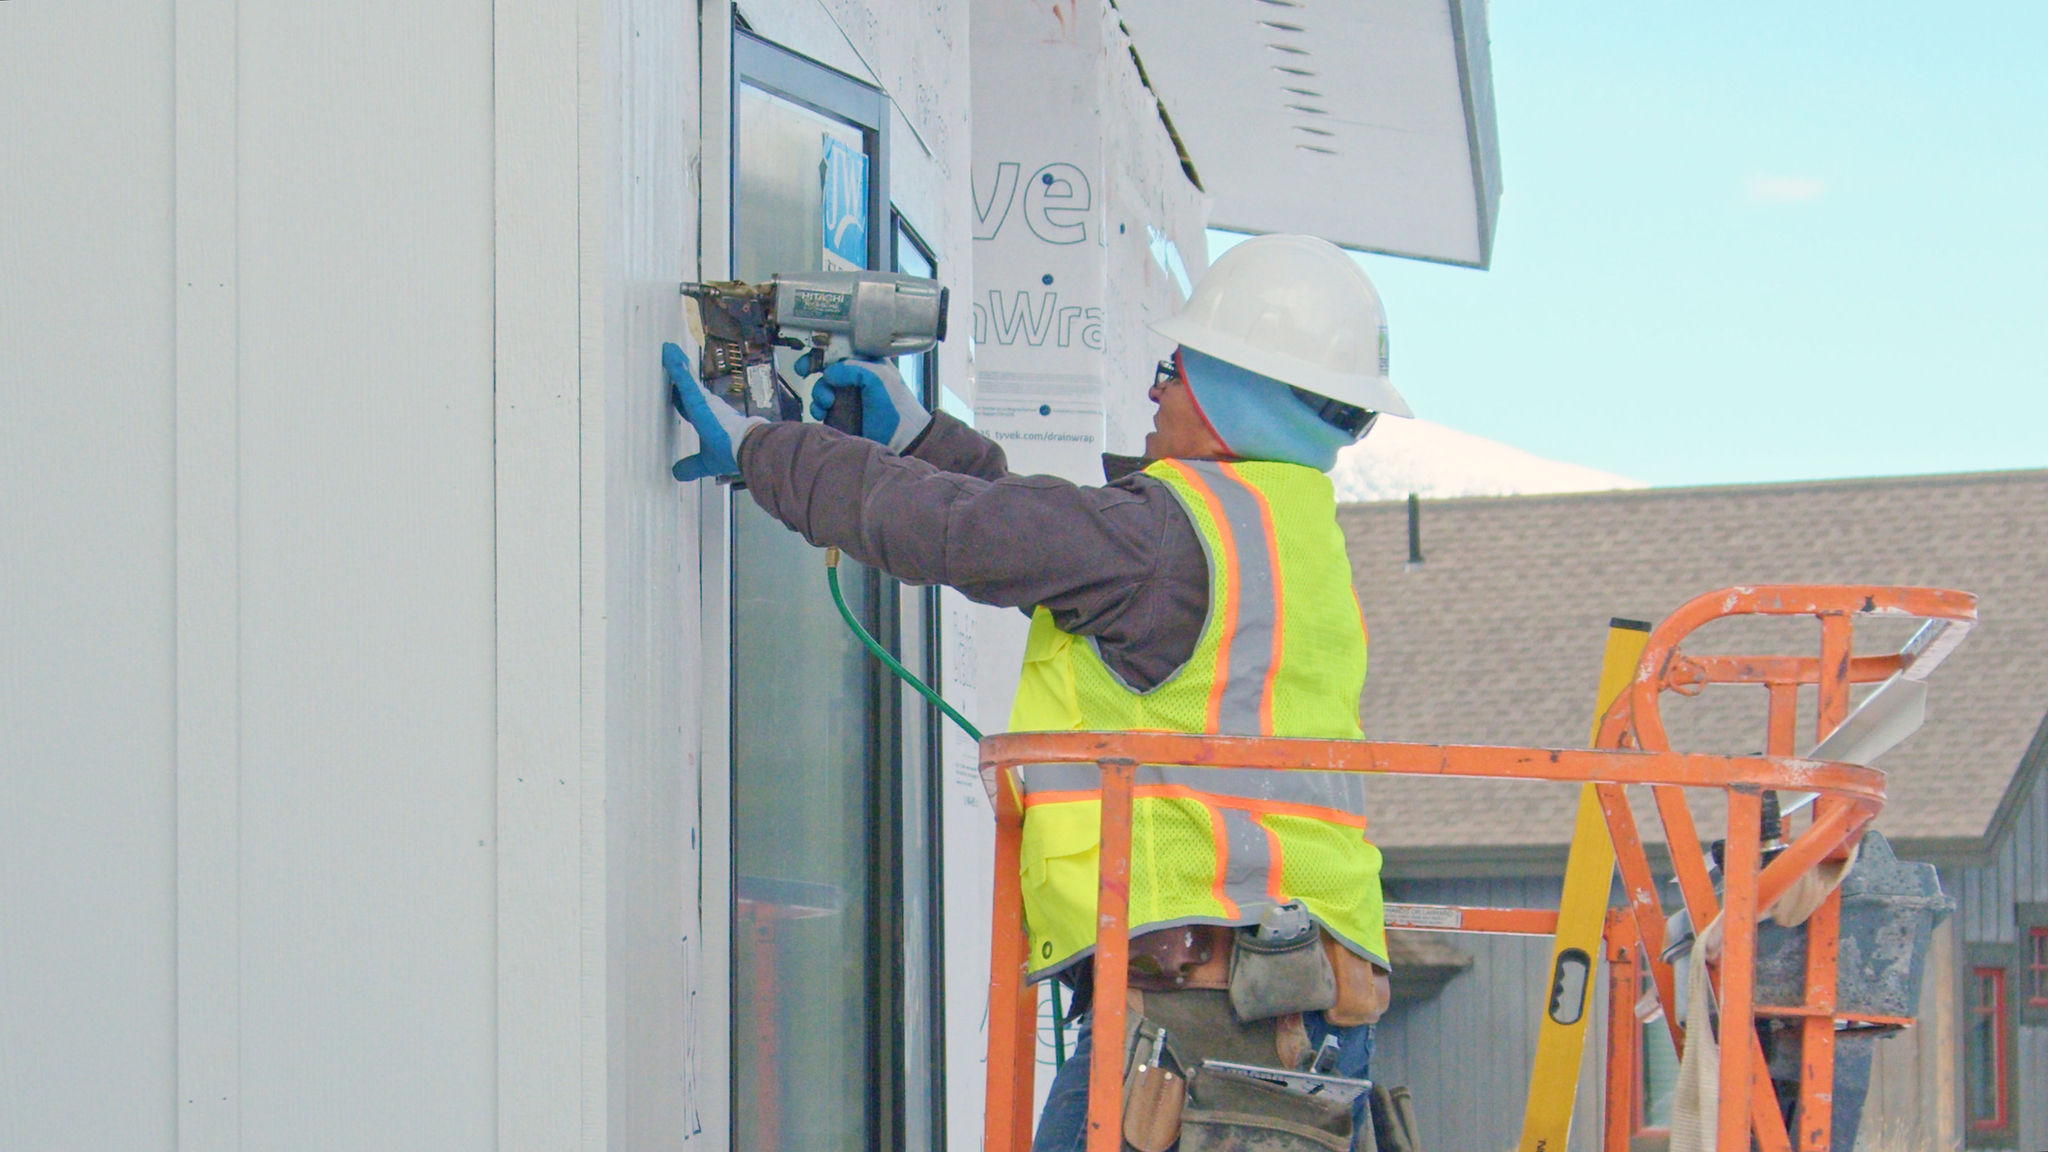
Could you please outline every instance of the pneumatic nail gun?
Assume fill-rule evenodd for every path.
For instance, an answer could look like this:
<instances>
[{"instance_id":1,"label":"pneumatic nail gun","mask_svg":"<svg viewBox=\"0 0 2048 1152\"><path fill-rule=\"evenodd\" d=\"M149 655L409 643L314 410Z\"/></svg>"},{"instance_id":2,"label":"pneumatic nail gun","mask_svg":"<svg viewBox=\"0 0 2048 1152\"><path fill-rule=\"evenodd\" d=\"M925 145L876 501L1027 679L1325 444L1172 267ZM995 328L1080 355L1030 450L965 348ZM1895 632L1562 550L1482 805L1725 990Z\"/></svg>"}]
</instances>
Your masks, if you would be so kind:
<instances>
[{"instance_id":1,"label":"pneumatic nail gun","mask_svg":"<svg viewBox=\"0 0 2048 1152\"><path fill-rule=\"evenodd\" d=\"M946 337L948 290L933 280L895 274L854 271L822 271L779 275L765 283L719 282L682 284L686 320L702 347L700 375L707 390L744 412L774 420L801 420L803 403L795 390L777 369L773 351L779 347L808 351L802 371L817 372L845 358L884 359L921 353ZM857 436L861 426L860 395L850 390L835 397L827 425Z\"/></svg>"}]
</instances>

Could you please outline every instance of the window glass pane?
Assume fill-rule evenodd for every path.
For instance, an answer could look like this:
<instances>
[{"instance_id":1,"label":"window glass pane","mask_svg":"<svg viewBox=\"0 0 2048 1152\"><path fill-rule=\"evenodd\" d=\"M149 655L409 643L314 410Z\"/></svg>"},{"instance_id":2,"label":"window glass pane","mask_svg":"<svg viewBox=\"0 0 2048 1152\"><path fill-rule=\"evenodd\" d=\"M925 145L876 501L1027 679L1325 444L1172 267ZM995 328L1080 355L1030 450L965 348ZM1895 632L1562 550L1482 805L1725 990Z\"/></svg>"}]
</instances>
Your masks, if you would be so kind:
<instances>
[{"instance_id":1,"label":"window glass pane","mask_svg":"<svg viewBox=\"0 0 2048 1152\"><path fill-rule=\"evenodd\" d=\"M2035 928L2030 930L2029 998L2037 1004L2048 1004L2048 928Z\"/></svg>"},{"instance_id":2,"label":"window glass pane","mask_svg":"<svg viewBox=\"0 0 2048 1152\"><path fill-rule=\"evenodd\" d=\"M876 697L864 651L841 620L828 594L823 556L740 494L734 499L734 979L733 1032L736 1147L749 1152L866 1152L874 1137L878 1075L875 1033L877 800ZM823 267L821 173L826 139L864 149L862 133L763 91L743 86L739 103L735 265L742 280ZM848 560L840 565L841 584L856 616L873 620L867 572Z\"/></svg>"},{"instance_id":3,"label":"window glass pane","mask_svg":"<svg viewBox=\"0 0 2048 1152\"><path fill-rule=\"evenodd\" d=\"M1671 1110L1677 1083L1679 1061L1667 1022L1660 1016L1657 1020L1642 1025L1643 1073L1642 1127L1653 1129L1669 1129L1671 1120Z\"/></svg>"},{"instance_id":4,"label":"window glass pane","mask_svg":"<svg viewBox=\"0 0 2048 1152\"><path fill-rule=\"evenodd\" d=\"M828 137L856 153L865 152L864 136L856 126L820 115L762 89L742 85L739 104L739 171L734 205L738 235L735 257L738 278L748 281L762 281L777 273L818 270L824 267L823 228L825 142Z\"/></svg>"},{"instance_id":5,"label":"window glass pane","mask_svg":"<svg viewBox=\"0 0 2048 1152\"><path fill-rule=\"evenodd\" d=\"M1999 969L1974 969L1971 982L1972 992L1965 1044L1967 1102L1970 1120L1976 1127L1998 1127L2004 1123L2003 1078L2003 971Z\"/></svg>"}]
</instances>

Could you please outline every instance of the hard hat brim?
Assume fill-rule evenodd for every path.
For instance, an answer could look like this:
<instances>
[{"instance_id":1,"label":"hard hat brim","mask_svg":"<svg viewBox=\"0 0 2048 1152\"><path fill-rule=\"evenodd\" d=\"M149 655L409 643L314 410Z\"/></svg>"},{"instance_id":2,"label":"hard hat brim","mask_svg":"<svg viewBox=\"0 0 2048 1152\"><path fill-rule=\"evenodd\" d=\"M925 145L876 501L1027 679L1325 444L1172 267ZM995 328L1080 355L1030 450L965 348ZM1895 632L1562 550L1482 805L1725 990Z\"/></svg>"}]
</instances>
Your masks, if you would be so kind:
<instances>
[{"instance_id":1,"label":"hard hat brim","mask_svg":"<svg viewBox=\"0 0 2048 1152\"><path fill-rule=\"evenodd\" d=\"M1166 339L1250 371L1341 402L1386 415L1413 418L1412 411L1388 379L1373 372L1350 373L1340 372L1255 345L1237 337L1216 331L1177 315L1150 324L1150 330Z\"/></svg>"}]
</instances>

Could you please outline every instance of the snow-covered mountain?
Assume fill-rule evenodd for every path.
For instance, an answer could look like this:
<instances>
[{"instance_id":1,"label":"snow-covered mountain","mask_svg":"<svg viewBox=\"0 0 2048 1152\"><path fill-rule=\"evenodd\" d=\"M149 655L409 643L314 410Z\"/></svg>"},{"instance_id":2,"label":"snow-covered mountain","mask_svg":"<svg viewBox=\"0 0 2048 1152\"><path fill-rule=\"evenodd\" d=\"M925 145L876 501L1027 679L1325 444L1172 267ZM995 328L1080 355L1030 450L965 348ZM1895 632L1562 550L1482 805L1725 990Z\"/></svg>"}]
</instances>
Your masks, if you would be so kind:
<instances>
[{"instance_id":1,"label":"snow-covered mountain","mask_svg":"<svg viewBox=\"0 0 2048 1152\"><path fill-rule=\"evenodd\" d=\"M1591 468L1544 458L1511 446L1419 419L1382 419L1364 441L1344 450L1331 474L1339 502L1404 499L1411 491L1425 497L1445 497L1570 492L1646 487L1643 482Z\"/></svg>"}]
</instances>

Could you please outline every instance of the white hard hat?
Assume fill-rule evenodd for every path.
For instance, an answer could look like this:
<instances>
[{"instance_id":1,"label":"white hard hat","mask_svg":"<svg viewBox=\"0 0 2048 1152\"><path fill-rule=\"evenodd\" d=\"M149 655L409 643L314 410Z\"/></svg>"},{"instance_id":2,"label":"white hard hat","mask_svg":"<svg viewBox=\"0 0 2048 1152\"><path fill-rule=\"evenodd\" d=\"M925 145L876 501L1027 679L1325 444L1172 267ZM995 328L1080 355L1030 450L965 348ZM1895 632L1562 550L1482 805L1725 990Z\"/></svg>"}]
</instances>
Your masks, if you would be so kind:
<instances>
[{"instance_id":1,"label":"white hard hat","mask_svg":"<svg viewBox=\"0 0 2048 1152\"><path fill-rule=\"evenodd\" d=\"M1179 314L1150 326L1160 336L1244 369L1358 408L1408 418L1413 414L1387 377L1387 327L1381 301L1369 278L1352 258L1327 240L1301 235L1266 235L1246 240L1224 253L1200 280Z\"/></svg>"}]
</instances>

